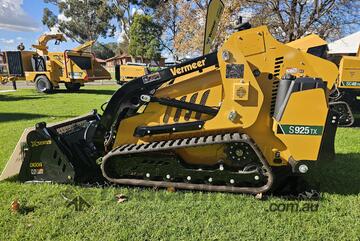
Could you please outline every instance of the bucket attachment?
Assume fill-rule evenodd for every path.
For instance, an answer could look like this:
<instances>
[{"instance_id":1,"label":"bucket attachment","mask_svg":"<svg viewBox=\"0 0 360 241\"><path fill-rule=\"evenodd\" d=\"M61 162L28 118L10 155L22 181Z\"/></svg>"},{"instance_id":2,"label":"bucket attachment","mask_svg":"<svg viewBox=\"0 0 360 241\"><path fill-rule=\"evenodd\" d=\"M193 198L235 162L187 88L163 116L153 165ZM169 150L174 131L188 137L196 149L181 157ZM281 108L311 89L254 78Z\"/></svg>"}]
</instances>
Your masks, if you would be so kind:
<instances>
[{"instance_id":1,"label":"bucket attachment","mask_svg":"<svg viewBox=\"0 0 360 241\"><path fill-rule=\"evenodd\" d=\"M15 148L0 177L0 181L6 180L19 174L23 161L24 154L23 151L23 146L24 146L26 142L26 138L29 133L30 132L34 130L34 128L28 128L26 129L25 129L20 138Z\"/></svg>"},{"instance_id":2,"label":"bucket attachment","mask_svg":"<svg viewBox=\"0 0 360 241\"><path fill-rule=\"evenodd\" d=\"M23 182L46 182L69 183L79 182L83 183L88 182L94 182L101 180L101 174L100 169L96 164L97 155L96 148L88 140L99 118L95 112L88 115L47 126L44 122L36 124L35 128L29 128L25 130L2 174L0 180L4 180L17 175L19 180Z\"/></svg>"}]
</instances>

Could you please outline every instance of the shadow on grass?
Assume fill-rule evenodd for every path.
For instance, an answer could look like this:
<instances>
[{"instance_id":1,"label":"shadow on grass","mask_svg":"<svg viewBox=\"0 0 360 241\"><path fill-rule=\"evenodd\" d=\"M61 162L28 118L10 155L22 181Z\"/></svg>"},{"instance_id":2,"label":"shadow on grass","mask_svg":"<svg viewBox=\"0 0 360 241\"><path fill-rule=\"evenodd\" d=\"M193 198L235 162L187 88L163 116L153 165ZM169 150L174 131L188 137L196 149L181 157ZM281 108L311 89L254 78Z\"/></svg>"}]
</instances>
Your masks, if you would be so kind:
<instances>
[{"instance_id":1,"label":"shadow on grass","mask_svg":"<svg viewBox=\"0 0 360 241\"><path fill-rule=\"evenodd\" d=\"M355 116L354 119L354 124L349 128L354 127L360 127L360 116Z\"/></svg>"},{"instance_id":2,"label":"shadow on grass","mask_svg":"<svg viewBox=\"0 0 360 241\"><path fill-rule=\"evenodd\" d=\"M19 214L24 215L26 215L32 212L34 212L36 207L32 205L30 206L21 206L19 210L18 209Z\"/></svg>"},{"instance_id":3,"label":"shadow on grass","mask_svg":"<svg viewBox=\"0 0 360 241\"><path fill-rule=\"evenodd\" d=\"M320 191L325 193L345 195L355 195L360 194L360 153L350 153L348 154L336 154L336 158L332 161L324 162L319 165L312 173L308 178L309 183L313 182L318 183Z\"/></svg>"},{"instance_id":4,"label":"shadow on grass","mask_svg":"<svg viewBox=\"0 0 360 241\"><path fill-rule=\"evenodd\" d=\"M27 119L26 120L41 118L44 117L47 117L47 115L40 114L24 113L1 113L0 111L0 123L5 122L15 121Z\"/></svg>"},{"instance_id":5,"label":"shadow on grass","mask_svg":"<svg viewBox=\"0 0 360 241\"><path fill-rule=\"evenodd\" d=\"M354 127L360 127L360 101L358 101L356 107L352 106L351 109L354 119L354 124L349 128Z\"/></svg>"},{"instance_id":6,"label":"shadow on grass","mask_svg":"<svg viewBox=\"0 0 360 241\"><path fill-rule=\"evenodd\" d=\"M28 120L41 118L46 117L63 118L68 119L76 117L71 115L61 116L51 116L42 114L24 113L4 113L0 112L0 123L13 121L24 120ZM50 123L53 122L58 122L58 120L50 121L52 120L46 122Z\"/></svg>"},{"instance_id":7,"label":"shadow on grass","mask_svg":"<svg viewBox=\"0 0 360 241\"><path fill-rule=\"evenodd\" d=\"M52 92L52 94L88 94L105 95L112 95L117 91L115 90L106 90L98 89L100 90L92 89L81 89L78 91L70 91L63 89L57 89Z\"/></svg>"},{"instance_id":8,"label":"shadow on grass","mask_svg":"<svg viewBox=\"0 0 360 241\"><path fill-rule=\"evenodd\" d=\"M1 95L0 93L0 101L17 101L28 100L32 100L44 98L44 96L17 96Z\"/></svg>"}]
</instances>

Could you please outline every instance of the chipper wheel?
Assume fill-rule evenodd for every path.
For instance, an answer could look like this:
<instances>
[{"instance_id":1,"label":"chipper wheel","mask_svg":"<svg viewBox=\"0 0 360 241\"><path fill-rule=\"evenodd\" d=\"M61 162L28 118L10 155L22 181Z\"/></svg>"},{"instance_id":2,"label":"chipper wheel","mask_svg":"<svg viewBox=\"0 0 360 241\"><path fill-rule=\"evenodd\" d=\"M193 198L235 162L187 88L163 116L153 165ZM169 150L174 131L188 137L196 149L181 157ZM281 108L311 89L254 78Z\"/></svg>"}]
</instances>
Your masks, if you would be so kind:
<instances>
[{"instance_id":1,"label":"chipper wheel","mask_svg":"<svg viewBox=\"0 0 360 241\"><path fill-rule=\"evenodd\" d=\"M67 90L73 92L73 91L77 91L79 90L81 86L80 83L65 83L65 86Z\"/></svg>"},{"instance_id":2,"label":"chipper wheel","mask_svg":"<svg viewBox=\"0 0 360 241\"><path fill-rule=\"evenodd\" d=\"M41 76L37 76L35 80L35 85L38 92L43 93L50 93L53 89L53 87L51 83L48 78L44 75L39 75Z\"/></svg>"}]
</instances>

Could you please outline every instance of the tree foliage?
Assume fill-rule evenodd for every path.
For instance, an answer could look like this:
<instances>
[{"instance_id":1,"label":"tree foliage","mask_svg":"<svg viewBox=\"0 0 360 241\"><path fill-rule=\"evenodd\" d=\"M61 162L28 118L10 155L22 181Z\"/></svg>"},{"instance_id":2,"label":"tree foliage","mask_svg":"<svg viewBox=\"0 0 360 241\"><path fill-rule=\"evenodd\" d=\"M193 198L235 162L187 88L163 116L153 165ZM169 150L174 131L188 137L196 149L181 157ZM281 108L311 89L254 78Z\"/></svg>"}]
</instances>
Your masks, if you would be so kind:
<instances>
[{"instance_id":1,"label":"tree foliage","mask_svg":"<svg viewBox=\"0 0 360 241\"><path fill-rule=\"evenodd\" d=\"M175 37L177 36L179 16L179 2L182 0L172 0L167 2L167 4L163 4L158 6L154 14L154 18L158 23L158 24L162 26L164 31L163 35L161 39L161 44L164 49L171 55L176 59L178 54L177 54L175 46Z\"/></svg>"},{"instance_id":2,"label":"tree foliage","mask_svg":"<svg viewBox=\"0 0 360 241\"><path fill-rule=\"evenodd\" d=\"M162 40L162 44L165 50L171 54L175 60L196 55L200 55L202 52L204 38L205 22L206 14L209 0L194 0L190 1L180 0L167 0L166 4L160 5L156 8L155 18L164 28L164 34ZM244 0L239 0L235 1L227 1L225 10L219 26L220 33L214 44L217 45L224 40L227 35L225 29L229 25L231 13L239 9L239 7Z\"/></svg>"},{"instance_id":3,"label":"tree foliage","mask_svg":"<svg viewBox=\"0 0 360 241\"><path fill-rule=\"evenodd\" d=\"M129 43L126 41L128 40L124 40L118 43L115 42L103 43L96 42L93 46L92 48L92 52L96 55L97 58L104 59L104 60L115 56L116 55L128 54L129 52Z\"/></svg>"},{"instance_id":4,"label":"tree foliage","mask_svg":"<svg viewBox=\"0 0 360 241\"><path fill-rule=\"evenodd\" d=\"M266 1L250 0L244 4L244 9L246 9L252 14L251 21L256 25L268 25L272 33L280 40L286 42L294 40L310 33L315 33L324 38L330 38L342 36L350 31L349 27L359 27L359 13L360 1L344 0L270 0Z\"/></svg>"},{"instance_id":5,"label":"tree foliage","mask_svg":"<svg viewBox=\"0 0 360 241\"><path fill-rule=\"evenodd\" d=\"M111 24L111 20L113 17L113 12L107 1L108 0L44 0L45 3L49 3L55 5L58 9L62 17L60 18L47 8L44 9L42 22L50 29L57 28L61 32L74 41L81 43L91 40L97 40L101 36L105 37L114 35L115 27Z\"/></svg>"},{"instance_id":6,"label":"tree foliage","mask_svg":"<svg viewBox=\"0 0 360 241\"><path fill-rule=\"evenodd\" d=\"M324 38L337 38L359 29L360 20L358 17L358 9L360 9L360 1L342 0L251 0L223 0L225 8L214 45L219 46L234 31L232 26L234 21L243 16L245 20L250 22L255 27L261 25L267 25L272 33L278 40L286 42L294 40L311 33L315 33ZM163 43L168 51L172 54L182 57L197 55L201 54L204 35L206 12L209 0L194 0L190 1L180 0L169 0L163 6L157 8L157 19L163 23L165 35L163 39Z\"/></svg>"},{"instance_id":7,"label":"tree foliage","mask_svg":"<svg viewBox=\"0 0 360 241\"><path fill-rule=\"evenodd\" d=\"M113 12L113 15L117 20L119 24L119 29L121 33L122 31L124 41L129 43L130 37L130 28L132 24L134 16L140 11L146 13L150 13L159 6L161 6L161 1L157 0L110 0L110 5Z\"/></svg>"},{"instance_id":8,"label":"tree foliage","mask_svg":"<svg viewBox=\"0 0 360 241\"><path fill-rule=\"evenodd\" d=\"M168 0L167 3L160 6L156 9L156 20L159 21L164 28L164 35L162 39L162 43L167 51L174 56L174 59L188 57L201 54L203 46L206 14L209 0L194 0L190 1L178 0ZM215 41L214 46L220 45L229 34L231 28L230 23L235 20L242 4L245 0L223 1L225 4L224 12L219 25L219 30Z\"/></svg>"},{"instance_id":9,"label":"tree foliage","mask_svg":"<svg viewBox=\"0 0 360 241\"><path fill-rule=\"evenodd\" d=\"M62 17L60 18L48 9L44 9L43 23L50 28L56 27L72 39L81 43L87 40L97 40L99 36L113 36L116 27L111 24L113 19L118 21L118 29L121 34L121 39L115 52L117 54L128 53L145 57L159 55L162 48L175 59L200 55L202 51L206 13L210 0L169 0L165 1L151 0L43 0L57 6ZM261 25L267 25L274 36L279 40L285 42L291 41L311 33L315 33L326 39L337 38L356 31L359 27L358 9L360 9L360 1L344 0L223 0L225 8L213 46L215 51L234 30L231 24L241 16L255 27Z\"/></svg>"},{"instance_id":10,"label":"tree foliage","mask_svg":"<svg viewBox=\"0 0 360 241\"><path fill-rule=\"evenodd\" d=\"M133 56L139 56L145 58L157 60L161 57L161 47L160 40L162 33L162 28L157 24L153 20L153 18L147 15L140 14L136 14L130 29L130 36L129 53Z\"/></svg>"},{"instance_id":11,"label":"tree foliage","mask_svg":"<svg viewBox=\"0 0 360 241\"><path fill-rule=\"evenodd\" d=\"M117 54L118 48L118 44L114 42L107 43L105 44L97 42L97 43L94 44L92 48L92 52L94 53L97 58L104 59L104 60L115 56Z\"/></svg>"},{"instance_id":12,"label":"tree foliage","mask_svg":"<svg viewBox=\"0 0 360 241\"><path fill-rule=\"evenodd\" d=\"M117 48L116 53L121 55L122 54L129 54L129 40L125 38L123 40L119 42Z\"/></svg>"}]
</instances>

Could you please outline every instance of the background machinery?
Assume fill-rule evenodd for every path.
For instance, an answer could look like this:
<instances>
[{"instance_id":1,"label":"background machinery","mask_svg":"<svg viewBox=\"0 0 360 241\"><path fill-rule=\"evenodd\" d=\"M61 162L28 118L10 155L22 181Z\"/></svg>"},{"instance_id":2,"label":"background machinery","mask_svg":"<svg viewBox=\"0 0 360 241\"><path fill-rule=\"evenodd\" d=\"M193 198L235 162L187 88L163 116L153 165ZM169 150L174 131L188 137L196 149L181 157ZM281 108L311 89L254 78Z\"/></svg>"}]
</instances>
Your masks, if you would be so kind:
<instances>
[{"instance_id":1,"label":"background machinery","mask_svg":"<svg viewBox=\"0 0 360 241\"><path fill-rule=\"evenodd\" d=\"M271 35L265 26L252 28L248 25L244 25L227 39L219 50L176 65L132 80L116 91L101 114L95 111L79 118L52 125L41 123L25 131L3 173L1 180L19 173L19 179L26 182L48 181L64 183L93 182L103 180L125 185L172 187L184 189L244 193L264 193L285 182L286 177L304 175L321 162L327 164L334 155L334 140L340 114L330 106L329 94L338 77L338 69L332 62L278 42ZM214 0L210 3L223 8L221 1Z\"/></svg>"},{"instance_id":2,"label":"background machinery","mask_svg":"<svg viewBox=\"0 0 360 241\"><path fill-rule=\"evenodd\" d=\"M148 67L148 65L139 63L132 63L130 62L124 65L116 65L115 68L115 77L119 85L125 84L127 82L134 79L145 75L150 73L150 71Z\"/></svg>"},{"instance_id":3,"label":"background machinery","mask_svg":"<svg viewBox=\"0 0 360 241\"><path fill-rule=\"evenodd\" d=\"M37 44L32 46L37 51L8 51L0 53L0 74L2 82L21 80L35 82L36 89L40 92L49 93L55 88L59 88L59 83L64 83L67 89L71 91L79 90L82 85L86 82L102 79L111 79L110 75L96 60L94 55L86 50L95 42L90 41L72 50L67 50L63 52L49 52L47 44L49 40L56 40L55 45L66 40L62 34L44 34L39 39Z\"/></svg>"},{"instance_id":4,"label":"background machinery","mask_svg":"<svg viewBox=\"0 0 360 241\"><path fill-rule=\"evenodd\" d=\"M351 126L354 122L353 112L359 111L360 106L359 100L356 99L360 94L360 47L357 56L342 56L340 61L335 61L329 58L327 53L328 49L327 42L315 34L311 34L300 39L288 43L287 45L305 52L331 61L337 64L339 68L338 77L336 82L330 94L331 100L331 106L336 109L337 112L341 113L339 125L344 126ZM332 104L336 102L336 106Z\"/></svg>"},{"instance_id":5,"label":"background machinery","mask_svg":"<svg viewBox=\"0 0 360 241\"><path fill-rule=\"evenodd\" d=\"M339 95L335 98L337 99L342 100L348 103L351 109L356 113L360 113L360 99L359 101L360 93L360 45L356 56L343 56L340 61L339 66L339 77L337 85L339 91Z\"/></svg>"}]
</instances>

